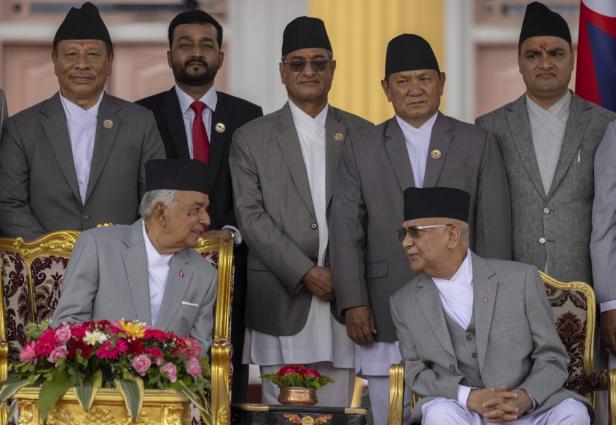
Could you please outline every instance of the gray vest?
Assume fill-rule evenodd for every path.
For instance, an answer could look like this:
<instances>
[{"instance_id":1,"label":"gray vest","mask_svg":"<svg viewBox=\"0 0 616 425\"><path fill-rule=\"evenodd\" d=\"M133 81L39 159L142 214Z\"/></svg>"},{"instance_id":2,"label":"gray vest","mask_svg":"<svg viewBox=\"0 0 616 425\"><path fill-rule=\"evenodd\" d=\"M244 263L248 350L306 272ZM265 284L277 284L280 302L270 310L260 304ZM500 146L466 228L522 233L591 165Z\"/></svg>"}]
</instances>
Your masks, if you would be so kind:
<instances>
[{"instance_id":1,"label":"gray vest","mask_svg":"<svg viewBox=\"0 0 616 425\"><path fill-rule=\"evenodd\" d=\"M468 329L465 330L445 313L444 314L447 326L458 364L458 369L465 377L459 384L477 388L484 388L485 386L481 378L477 355L477 347L475 334L474 313L469 324Z\"/></svg>"}]
</instances>

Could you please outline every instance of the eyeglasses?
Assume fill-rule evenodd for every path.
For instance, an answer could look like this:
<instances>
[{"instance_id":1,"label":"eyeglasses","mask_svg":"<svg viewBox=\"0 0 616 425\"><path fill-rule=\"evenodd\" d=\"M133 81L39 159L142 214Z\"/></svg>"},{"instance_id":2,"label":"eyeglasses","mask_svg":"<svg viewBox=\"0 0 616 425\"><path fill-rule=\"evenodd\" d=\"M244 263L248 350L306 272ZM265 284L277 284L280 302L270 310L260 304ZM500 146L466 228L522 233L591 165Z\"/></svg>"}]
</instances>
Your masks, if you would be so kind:
<instances>
[{"instance_id":1,"label":"eyeglasses","mask_svg":"<svg viewBox=\"0 0 616 425\"><path fill-rule=\"evenodd\" d=\"M307 63L310 63L313 69L318 72L322 72L326 70L331 60L324 58L306 59L302 57L295 57L290 59L283 59L282 62L289 67L292 72L301 72L305 67Z\"/></svg>"},{"instance_id":2,"label":"eyeglasses","mask_svg":"<svg viewBox=\"0 0 616 425\"><path fill-rule=\"evenodd\" d=\"M404 240L407 234L412 238L418 238L423 234L425 230L429 229L452 226L452 224L437 224L435 225L414 226L410 226L407 228L401 228L396 231L397 238L401 242Z\"/></svg>"}]
</instances>

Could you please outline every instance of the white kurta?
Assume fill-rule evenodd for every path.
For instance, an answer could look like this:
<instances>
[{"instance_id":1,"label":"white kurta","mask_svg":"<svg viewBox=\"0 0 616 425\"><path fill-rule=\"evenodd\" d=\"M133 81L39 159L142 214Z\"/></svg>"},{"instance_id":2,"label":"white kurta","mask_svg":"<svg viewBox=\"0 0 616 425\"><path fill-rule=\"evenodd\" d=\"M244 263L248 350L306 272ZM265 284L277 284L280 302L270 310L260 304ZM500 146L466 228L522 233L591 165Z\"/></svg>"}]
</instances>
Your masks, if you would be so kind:
<instances>
[{"instance_id":1,"label":"white kurta","mask_svg":"<svg viewBox=\"0 0 616 425\"><path fill-rule=\"evenodd\" d=\"M421 188L423 185L431 135L433 127L437 117L437 112L432 117L427 120L420 128L415 128L397 116L396 119L401 129L405 139L405 143L411 165L415 187ZM355 367L356 373L366 376L387 376L389 373L389 368L392 364L401 362L401 357L397 341L392 343L388 342L376 342L370 346L364 346L356 345L355 354Z\"/></svg>"},{"instance_id":2,"label":"white kurta","mask_svg":"<svg viewBox=\"0 0 616 425\"><path fill-rule=\"evenodd\" d=\"M96 104L87 110L72 102L60 94L61 103L65 112L75 170L82 204L85 204L95 142L98 112L103 95L102 91Z\"/></svg>"},{"instance_id":3,"label":"white kurta","mask_svg":"<svg viewBox=\"0 0 616 425\"><path fill-rule=\"evenodd\" d=\"M541 178L546 195L550 189L557 165L563 140L570 107L571 93L567 91L567 93L547 110L544 109L533 101L528 95L526 95L527 107L533 143Z\"/></svg>"},{"instance_id":4,"label":"white kurta","mask_svg":"<svg viewBox=\"0 0 616 425\"><path fill-rule=\"evenodd\" d=\"M160 254L152 244L143 224L143 234L146 250L148 269L148 276L150 300L151 317L151 321L150 325L155 326L164 294L169 271L169 262L174 254Z\"/></svg>"},{"instance_id":5,"label":"white kurta","mask_svg":"<svg viewBox=\"0 0 616 425\"><path fill-rule=\"evenodd\" d=\"M332 362L335 368L353 368L353 343L347 335L345 327L335 320L331 313L330 303L313 296L305 327L298 333L291 336L278 336L266 334L246 328L243 356L243 362L261 365L300 364L322 362ZM314 119L289 101L291 112L297 132L308 177L313 205L319 230L319 242L318 265L323 267L328 241L328 233L326 211L326 134L325 125L328 109L327 105Z\"/></svg>"}]
</instances>

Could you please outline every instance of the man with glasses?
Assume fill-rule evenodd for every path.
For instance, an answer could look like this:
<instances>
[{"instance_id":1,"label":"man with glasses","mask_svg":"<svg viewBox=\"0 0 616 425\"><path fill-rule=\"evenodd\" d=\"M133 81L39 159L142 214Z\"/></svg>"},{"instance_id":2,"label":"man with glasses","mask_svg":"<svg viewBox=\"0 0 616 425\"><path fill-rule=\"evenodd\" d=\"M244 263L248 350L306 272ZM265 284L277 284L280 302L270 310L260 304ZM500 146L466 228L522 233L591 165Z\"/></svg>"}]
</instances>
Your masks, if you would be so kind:
<instances>
[{"instance_id":1,"label":"man with glasses","mask_svg":"<svg viewBox=\"0 0 616 425\"><path fill-rule=\"evenodd\" d=\"M513 423L517 425L589 425L593 409L584 397L563 388L568 375L568 355L554 327L551 310L543 284L535 267L514 262L482 258L469 249L469 218L470 195L462 190L444 187L432 188L410 188L404 191L403 226L398 232L410 269L418 275L390 298L391 312L405 367L405 384L422 398L413 409L411 422L426 425L478 425L490 423Z\"/></svg>"},{"instance_id":2,"label":"man with glasses","mask_svg":"<svg viewBox=\"0 0 616 425\"><path fill-rule=\"evenodd\" d=\"M275 373L285 364L304 364L332 377L335 383L318 390L319 404L327 406L349 406L354 384L354 348L342 324L334 317L332 305L335 295L327 254L328 238L327 214L339 152L349 135L370 125L367 121L329 105L328 96L336 65L324 24L319 18L299 17L288 24L284 31L281 62L279 66L281 79L286 88L289 101L282 109L251 122L236 131L231 148L230 159L236 214L242 235L249 248L246 321L247 325L244 361L260 365L262 373ZM271 382L262 382L262 403L276 405L277 389Z\"/></svg>"},{"instance_id":3,"label":"man with glasses","mask_svg":"<svg viewBox=\"0 0 616 425\"><path fill-rule=\"evenodd\" d=\"M389 297L413 277L396 238L396 227L402 220L403 191L409 187L449 186L463 189L471 194L470 244L477 252L489 257L509 258L511 251L510 208L509 191L501 157L494 137L488 132L446 116L438 111L445 82L445 77L428 42L418 35L403 34L391 40L387 48L384 80L382 87L395 112L394 117L369 130L353 136L345 144L336 176L330 221L331 237L330 255L339 311L344 313L348 334L358 345L356 351L356 371L368 379L372 411L376 425L384 425L387 419L388 373L390 364L401 361L389 308Z\"/></svg>"}]
</instances>

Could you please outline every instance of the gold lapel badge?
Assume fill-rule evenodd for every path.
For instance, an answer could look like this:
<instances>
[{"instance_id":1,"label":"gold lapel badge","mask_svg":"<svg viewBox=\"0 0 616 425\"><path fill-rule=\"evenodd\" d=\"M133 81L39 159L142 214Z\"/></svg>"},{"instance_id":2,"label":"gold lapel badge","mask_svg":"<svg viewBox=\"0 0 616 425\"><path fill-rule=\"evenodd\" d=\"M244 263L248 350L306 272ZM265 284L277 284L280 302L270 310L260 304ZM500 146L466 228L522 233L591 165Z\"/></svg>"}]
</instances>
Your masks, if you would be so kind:
<instances>
[{"instance_id":1,"label":"gold lapel badge","mask_svg":"<svg viewBox=\"0 0 616 425\"><path fill-rule=\"evenodd\" d=\"M103 127L107 129L111 129L113 126L113 121L109 119L107 119L103 121Z\"/></svg>"},{"instance_id":2,"label":"gold lapel badge","mask_svg":"<svg viewBox=\"0 0 616 425\"><path fill-rule=\"evenodd\" d=\"M337 142L342 142L344 139L344 134L339 132L337 132L334 137L334 140Z\"/></svg>"},{"instance_id":3,"label":"gold lapel badge","mask_svg":"<svg viewBox=\"0 0 616 425\"><path fill-rule=\"evenodd\" d=\"M220 134L222 134L226 129L226 127L224 123L220 122L215 124L215 131Z\"/></svg>"},{"instance_id":4,"label":"gold lapel badge","mask_svg":"<svg viewBox=\"0 0 616 425\"><path fill-rule=\"evenodd\" d=\"M436 149L435 149L431 151L431 158L436 160L441 158L442 155L440 150Z\"/></svg>"}]
</instances>

